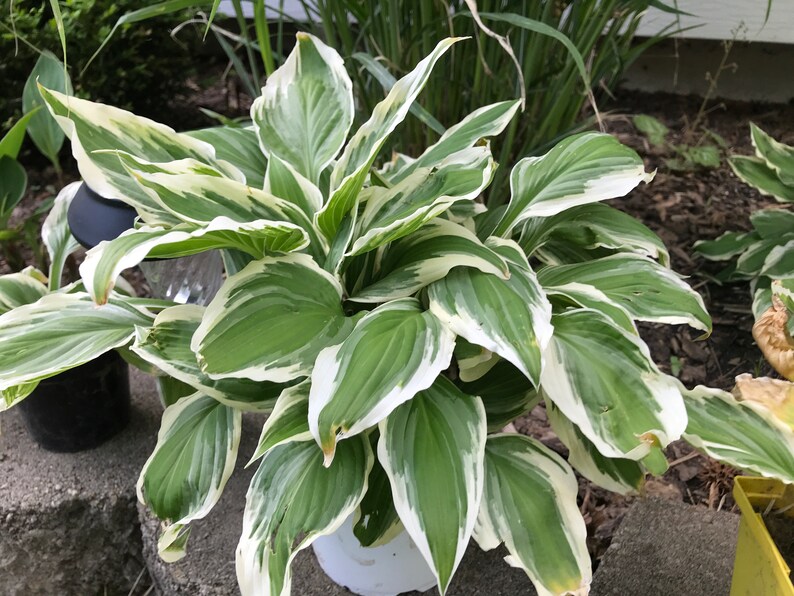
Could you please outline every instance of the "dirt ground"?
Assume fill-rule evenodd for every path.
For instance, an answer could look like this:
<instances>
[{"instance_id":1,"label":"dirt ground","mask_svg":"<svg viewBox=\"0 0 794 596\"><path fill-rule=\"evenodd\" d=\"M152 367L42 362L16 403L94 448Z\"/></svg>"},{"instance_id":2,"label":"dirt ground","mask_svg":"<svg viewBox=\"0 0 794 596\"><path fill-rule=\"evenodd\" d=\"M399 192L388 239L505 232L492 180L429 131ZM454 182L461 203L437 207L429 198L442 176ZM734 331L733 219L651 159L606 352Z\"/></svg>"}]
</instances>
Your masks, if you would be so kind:
<instances>
[{"instance_id":1,"label":"dirt ground","mask_svg":"<svg viewBox=\"0 0 794 596\"><path fill-rule=\"evenodd\" d=\"M674 270L689 276L689 283L703 295L714 322L714 331L707 340L697 340L699 333L684 326L642 325L641 332L661 370L677 375L687 386L702 384L729 390L735 376L746 371L758 375L774 375L751 338L752 319L750 293L746 284L719 285L713 277L721 266L707 262L696 256L691 248L696 240L715 238L726 230L748 230L750 212L773 203L739 181L731 172L723 156L719 168L675 172L665 165L670 153L653 146L634 128L629 115L641 113L654 116L670 128L670 141L696 144L701 137L688 126L700 108L700 98L622 92L600 108L608 112L605 129L639 152L649 169L657 169L655 180L611 204L637 217L661 236L670 251ZM668 447L669 471L661 478L647 481L645 495L664 497L714 509L734 509L730 492L735 471L693 451L681 441ZM731 153L752 154L748 123L754 121L776 138L794 144L794 105L710 102L704 125L725 139ZM614 531L634 499L603 491L580 477L580 505L588 526L589 546L596 565L609 544ZM30 178L29 192L14 217L17 222L31 219L38 205L53 195L59 185L78 178L74 164L64 151L64 175L59 179L54 170L31 151L25 158ZM206 90L195 86L192 95L174 100L184 108L174 112L198 114L197 107L206 107L229 116L245 115L251 101L233 85L222 84ZM519 431L535 436L562 455L567 452L551 431L541 406L515 423ZM213 124L205 115L173 124L182 129ZM0 254L0 273L10 272L7 255ZM30 263L36 256L26 249L21 256ZM142 278L132 276L140 288Z\"/></svg>"}]
</instances>

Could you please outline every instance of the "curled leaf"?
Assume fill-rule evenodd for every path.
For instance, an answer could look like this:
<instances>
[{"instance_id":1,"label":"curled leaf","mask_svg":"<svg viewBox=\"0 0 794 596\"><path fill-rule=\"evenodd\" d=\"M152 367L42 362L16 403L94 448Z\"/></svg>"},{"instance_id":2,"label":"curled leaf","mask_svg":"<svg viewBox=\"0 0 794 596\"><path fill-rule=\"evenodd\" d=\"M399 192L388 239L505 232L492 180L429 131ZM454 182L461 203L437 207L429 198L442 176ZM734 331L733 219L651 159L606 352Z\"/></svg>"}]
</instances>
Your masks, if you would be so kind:
<instances>
[{"instance_id":1,"label":"curled leaf","mask_svg":"<svg viewBox=\"0 0 794 596\"><path fill-rule=\"evenodd\" d=\"M756 321L752 330L754 338L766 359L778 373L790 380L794 379L794 342L787 328L789 314L782 301L776 297L772 297L772 305Z\"/></svg>"},{"instance_id":2,"label":"curled leaf","mask_svg":"<svg viewBox=\"0 0 794 596\"><path fill-rule=\"evenodd\" d=\"M765 377L754 378L749 374L744 373L736 377L736 385L731 393L738 399L761 404L773 413L776 418L794 430L794 383L787 381Z\"/></svg>"}]
</instances>

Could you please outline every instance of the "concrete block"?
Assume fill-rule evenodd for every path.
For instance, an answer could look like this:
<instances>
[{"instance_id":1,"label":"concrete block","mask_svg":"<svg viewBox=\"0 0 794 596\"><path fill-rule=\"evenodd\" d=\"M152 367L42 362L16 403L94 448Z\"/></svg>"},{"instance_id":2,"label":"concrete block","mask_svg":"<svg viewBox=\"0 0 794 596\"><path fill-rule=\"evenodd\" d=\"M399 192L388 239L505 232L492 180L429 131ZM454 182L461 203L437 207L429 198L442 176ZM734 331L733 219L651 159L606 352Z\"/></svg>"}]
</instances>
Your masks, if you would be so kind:
<instances>
[{"instance_id":1,"label":"concrete block","mask_svg":"<svg viewBox=\"0 0 794 596\"><path fill-rule=\"evenodd\" d=\"M12 410L2 415L0 441L0 590L4 596L23 596L50 594L84 596L92 594L127 595L144 568L141 552L141 535L137 520L135 485L139 472L155 443L162 409L152 379L137 372L131 372L133 400L130 425L121 433L96 449L74 454L61 454L44 451L31 440L17 412ZM146 585L149 579L144 576L139 585Z\"/></svg>"},{"instance_id":2,"label":"concrete block","mask_svg":"<svg viewBox=\"0 0 794 596\"><path fill-rule=\"evenodd\" d=\"M623 596L632 595L655 596L725 596L729 595L738 529L739 516L728 512L718 512L673 501L648 499L637 502L627 513L595 575L590 596Z\"/></svg>"}]
</instances>

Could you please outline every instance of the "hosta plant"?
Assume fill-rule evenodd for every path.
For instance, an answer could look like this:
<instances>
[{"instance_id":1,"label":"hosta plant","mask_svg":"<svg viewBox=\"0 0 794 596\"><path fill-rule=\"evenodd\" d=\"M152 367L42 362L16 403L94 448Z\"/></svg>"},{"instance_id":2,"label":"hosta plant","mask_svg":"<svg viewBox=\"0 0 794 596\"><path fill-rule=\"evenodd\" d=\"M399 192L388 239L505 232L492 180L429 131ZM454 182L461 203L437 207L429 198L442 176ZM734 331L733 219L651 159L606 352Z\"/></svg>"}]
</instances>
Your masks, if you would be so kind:
<instances>
[{"instance_id":1,"label":"hosta plant","mask_svg":"<svg viewBox=\"0 0 794 596\"><path fill-rule=\"evenodd\" d=\"M316 38L299 33L293 54L270 78L252 107L249 128L218 128L185 134L123 111L42 89L46 102L68 136L84 179L96 192L132 204L140 215L138 227L89 251L81 268L83 282L100 313L114 304L113 279L145 257L166 257L222 249L229 277L209 306L183 305L162 309L152 321L137 322L131 350L138 358L196 389L165 410L157 444L139 479L139 496L166 524L158 546L165 560L184 555L191 521L205 516L217 501L237 461L243 411L269 412L255 454L243 454L259 467L250 483L236 560L242 594L288 594L291 561L299 551L352 516L362 545L379 544L404 527L432 569L444 594L472 536L484 550L506 545L510 564L523 568L541 594L586 593L592 576L572 466L598 484L625 493L640 491L646 473L665 470L664 446L682 435L716 456L761 473L794 477L792 450L765 457L780 445L763 434L768 421L727 394L700 388L691 393L658 370L637 331L636 320L689 325L706 334L711 324L700 297L668 268L668 254L659 239L640 223L604 203L651 179L638 156L608 135L587 132L564 140L544 156L521 159L510 171L510 204L487 212L478 200L497 169L487 141L508 126L519 102L503 101L474 111L418 156L395 155L381 163L379 150L406 115L439 58L459 39L446 39L395 85L354 133L352 86L339 55ZM570 453L568 462L533 438L500 431L541 402ZM55 340L38 337L52 363L67 356ZM0 376L8 384L37 373L21 367Z\"/></svg>"}]
</instances>

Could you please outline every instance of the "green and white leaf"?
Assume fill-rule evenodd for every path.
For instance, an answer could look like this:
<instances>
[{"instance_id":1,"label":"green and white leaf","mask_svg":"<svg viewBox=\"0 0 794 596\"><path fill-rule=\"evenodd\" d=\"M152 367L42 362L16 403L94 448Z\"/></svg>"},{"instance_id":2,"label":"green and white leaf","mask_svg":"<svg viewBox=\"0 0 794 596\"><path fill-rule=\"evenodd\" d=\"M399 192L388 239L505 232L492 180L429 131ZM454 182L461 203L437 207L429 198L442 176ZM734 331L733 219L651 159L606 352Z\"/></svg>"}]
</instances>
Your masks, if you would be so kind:
<instances>
[{"instance_id":1,"label":"green and white leaf","mask_svg":"<svg viewBox=\"0 0 794 596\"><path fill-rule=\"evenodd\" d=\"M507 361L496 357L494 365L480 377L469 382L465 381L461 374L461 380L456 383L465 394L481 397L485 409L489 431L498 431L517 418L531 410L540 400L540 396L526 377L520 370Z\"/></svg>"},{"instance_id":2,"label":"green and white leaf","mask_svg":"<svg viewBox=\"0 0 794 596\"><path fill-rule=\"evenodd\" d=\"M721 261L728 260L741 254L760 239L760 235L755 232L725 232L717 238L713 240L703 241L697 241L694 245L695 251L706 259L714 261Z\"/></svg>"},{"instance_id":3,"label":"green and white leaf","mask_svg":"<svg viewBox=\"0 0 794 596\"><path fill-rule=\"evenodd\" d=\"M78 181L65 186L58 194L48 215L43 223L41 231L41 238L48 252L50 261L49 290L56 290L60 287L63 268L67 257L81 246L72 235L67 219L68 209L80 185Z\"/></svg>"},{"instance_id":4,"label":"green and white leaf","mask_svg":"<svg viewBox=\"0 0 794 596\"><path fill-rule=\"evenodd\" d=\"M138 499L168 524L158 542L158 552L165 561L172 562L184 557L190 522L205 517L218 500L234 468L241 434L241 412L199 392L178 401L165 410L154 451L143 467L137 485Z\"/></svg>"},{"instance_id":5,"label":"green and white leaf","mask_svg":"<svg viewBox=\"0 0 794 596\"><path fill-rule=\"evenodd\" d=\"M613 322L626 331L634 335L638 334L633 317L624 307L611 299L605 294L593 286L574 282L559 286L543 288L553 306L563 310L571 307L576 308L586 308L598 311L610 318Z\"/></svg>"},{"instance_id":6,"label":"green and white leaf","mask_svg":"<svg viewBox=\"0 0 794 596\"><path fill-rule=\"evenodd\" d=\"M677 274L653 261L642 256L622 253L577 264L546 267L539 272L538 279L544 288L553 288L573 283L592 286L629 312L631 316L639 320L673 324L686 324L710 334L711 328L711 319L699 294L690 288Z\"/></svg>"},{"instance_id":7,"label":"green and white leaf","mask_svg":"<svg viewBox=\"0 0 794 596\"><path fill-rule=\"evenodd\" d=\"M266 156L274 155L289 163L304 177L316 184L321 173L342 148L353 120L354 110L352 83L344 67L344 62L337 52L312 35L300 31L296 36L296 46L281 67L268 77L261 94L252 105L251 114L261 147Z\"/></svg>"},{"instance_id":8,"label":"green and white leaf","mask_svg":"<svg viewBox=\"0 0 794 596\"><path fill-rule=\"evenodd\" d=\"M450 155L471 147L481 139L487 138L499 135L514 117L520 106L520 100L508 100L484 106L473 111L457 124L446 130L435 144L429 147L417 158L387 177L394 184L402 180L418 168L434 167Z\"/></svg>"},{"instance_id":9,"label":"green and white leaf","mask_svg":"<svg viewBox=\"0 0 794 596\"><path fill-rule=\"evenodd\" d=\"M693 446L714 459L765 477L778 478L787 483L794 483L794 431L760 403L748 401L739 401L731 394L720 390L698 386L690 391L682 387L689 420L683 438Z\"/></svg>"},{"instance_id":10,"label":"green and white leaf","mask_svg":"<svg viewBox=\"0 0 794 596\"><path fill-rule=\"evenodd\" d=\"M480 378L488 372L500 361L500 357L489 350L480 346L469 342L464 338L459 335L456 339L454 354L458 369L458 375L461 381L466 382L471 382Z\"/></svg>"},{"instance_id":11,"label":"green and white leaf","mask_svg":"<svg viewBox=\"0 0 794 596\"><path fill-rule=\"evenodd\" d=\"M309 441L313 440L308 424L308 414L310 382L306 380L298 384L285 388L279 396L273 409L263 427L257 447L249 463L258 459L277 446L290 442Z\"/></svg>"},{"instance_id":12,"label":"green and white leaf","mask_svg":"<svg viewBox=\"0 0 794 596\"><path fill-rule=\"evenodd\" d=\"M427 222L441 214L456 202L475 199L487 187L491 180L496 167L488 146L482 146L464 150L450 156L439 164L437 168L422 168L385 192L372 195L366 203L358 235L349 253L353 255L361 254L414 232Z\"/></svg>"},{"instance_id":13,"label":"green and white leaf","mask_svg":"<svg viewBox=\"0 0 794 596\"><path fill-rule=\"evenodd\" d=\"M776 170L771 167L765 160L757 157L734 155L728 158L729 165L735 174L746 183L756 188L761 194L771 196L781 202L794 202L794 183L786 183L781 180Z\"/></svg>"},{"instance_id":14,"label":"green and white leaf","mask_svg":"<svg viewBox=\"0 0 794 596\"><path fill-rule=\"evenodd\" d=\"M290 595L291 577L290 566L297 553L306 548L319 537L334 532L356 509L367 491L367 480L374 458L367 437L360 436L341 444L331 468L324 468L322 454L313 442L291 442L274 447L266 454L252 480L246 498L242 535L237 548L236 561L237 577L242 596L286 596Z\"/></svg>"},{"instance_id":15,"label":"green and white leaf","mask_svg":"<svg viewBox=\"0 0 794 596\"><path fill-rule=\"evenodd\" d=\"M448 38L438 43L434 50L418 64L413 70L395 83L383 101L376 105L369 120L358 129L347 144L342 154L334 166L330 179L331 195L323 209L318 215L317 223L327 238L333 237L344 217L355 206L358 194L381 147L391 133L407 114L410 107L427 81L433 68L440 57L455 43L462 38Z\"/></svg>"},{"instance_id":16,"label":"green and white leaf","mask_svg":"<svg viewBox=\"0 0 794 596\"><path fill-rule=\"evenodd\" d=\"M454 332L474 344L479 345L497 354L519 368L533 384L537 385L542 367L542 352L548 343L553 331L551 324L551 307L537 280L533 271L511 261L509 265L510 276L507 280L475 269L465 268L453 270L444 278L429 286L430 310Z\"/></svg>"},{"instance_id":17,"label":"green and white leaf","mask_svg":"<svg viewBox=\"0 0 794 596\"><path fill-rule=\"evenodd\" d=\"M268 162L260 148L257 133L253 127L243 127L218 126L183 133L188 136L209 144L214 148L216 158L233 164L244 174L244 181L250 186L257 188L263 188L266 170Z\"/></svg>"},{"instance_id":18,"label":"green and white leaf","mask_svg":"<svg viewBox=\"0 0 794 596\"><path fill-rule=\"evenodd\" d=\"M200 325L205 309L197 305L178 305L161 310L150 327L137 327L134 342L130 349L146 362L151 364L168 375L225 404L241 410L270 411L274 406L283 388L280 384L252 381L246 378L213 380L200 370L196 354L190 348L192 337Z\"/></svg>"},{"instance_id":19,"label":"green and white leaf","mask_svg":"<svg viewBox=\"0 0 794 596\"><path fill-rule=\"evenodd\" d=\"M773 278L784 278L794 276L794 238L784 244L776 246L770 251L765 260L760 274Z\"/></svg>"},{"instance_id":20,"label":"green and white leaf","mask_svg":"<svg viewBox=\"0 0 794 596\"><path fill-rule=\"evenodd\" d=\"M31 394L37 387L39 383L37 380L32 382L2 389L0 389L0 413L6 411L20 402Z\"/></svg>"},{"instance_id":21,"label":"green and white leaf","mask_svg":"<svg viewBox=\"0 0 794 596\"><path fill-rule=\"evenodd\" d=\"M269 160L264 184L264 191L294 204L300 208L308 217L313 217L315 213L322 208L323 198L321 191L310 181L303 176L288 163L273 154Z\"/></svg>"},{"instance_id":22,"label":"green and white leaf","mask_svg":"<svg viewBox=\"0 0 794 596\"><path fill-rule=\"evenodd\" d=\"M397 408L379 425L381 436L378 446L378 459L389 477L395 506L403 525L436 576L440 594L445 594L447 587L465 552L473 531L482 496L484 476L484 453L487 430L485 410L480 399L464 394L444 377L440 375L433 385Z\"/></svg>"},{"instance_id":23,"label":"green and white leaf","mask_svg":"<svg viewBox=\"0 0 794 596\"><path fill-rule=\"evenodd\" d=\"M555 315L552 321L554 333L544 353L544 366L541 376L541 385L545 394L554 404L596 447L606 457L640 460L657 447L663 447L680 437L686 427L687 416L680 390L673 379L661 373L651 359L647 346L635 335L620 328L601 312L590 309L579 309Z\"/></svg>"},{"instance_id":24,"label":"green and white leaf","mask_svg":"<svg viewBox=\"0 0 794 596\"><path fill-rule=\"evenodd\" d=\"M228 278L208 307L203 320L192 340L191 349L197 353L202 371L212 378L244 377L260 381L286 382L309 374L320 351L346 337L353 323L345 317L341 306L342 288L336 278L321 269L308 255L294 253L289 255L265 258L251 263L238 273Z\"/></svg>"},{"instance_id":25,"label":"green and white leaf","mask_svg":"<svg viewBox=\"0 0 794 596\"><path fill-rule=\"evenodd\" d=\"M378 280L355 294L350 300L364 302L381 302L410 296L422 288L444 277L455 267L473 267L483 272L506 278L510 275L507 265L499 255L481 243L474 233L462 226L443 219L436 219L424 225L416 232L398 241L390 246L383 257L380 268L383 273Z\"/></svg>"},{"instance_id":26,"label":"green and white leaf","mask_svg":"<svg viewBox=\"0 0 794 596\"><path fill-rule=\"evenodd\" d=\"M362 318L347 338L340 344L326 348L318 356L311 375L312 381L309 408L309 426L313 436L324 452L327 466L332 461L337 444L341 440L358 434L380 422L397 407L431 385L439 374L449 366L454 348L454 334L429 312L422 311L417 299L400 299L382 305Z\"/></svg>"},{"instance_id":27,"label":"green and white leaf","mask_svg":"<svg viewBox=\"0 0 794 596\"><path fill-rule=\"evenodd\" d=\"M27 268L21 272L9 274L0 276L0 315L12 310L20 306L34 303L49 292L45 283L48 279L33 268Z\"/></svg>"},{"instance_id":28,"label":"green and white leaf","mask_svg":"<svg viewBox=\"0 0 794 596\"><path fill-rule=\"evenodd\" d=\"M353 532L362 546L371 547L383 545L388 543L403 531L403 526L395 508L389 479L384 469L376 459L368 478L368 486L367 491L359 506L356 516L358 518L353 527ZM372 445L376 444L375 437L380 438L374 432L370 437Z\"/></svg>"},{"instance_id":29,"label":"green and white leaf","mask_svg":"<svg viewBox=\"0 0 794 596\"><path fill-rule=\"evenodd\" d=\"M104 197L120 199L134 206L148 223L173 223L175 219L146 194L130 176L116 152L122 151L152 163L162 163L185 159L193 159L220 170L236 179L244 179L244 175L232 165L216 159L214 148L209 144L184 134L177 133L169 127L120 109L66 95L40 86L39 89L50 111L71 142L72 151L83 179L94 191Z\"/></svg>"},{"instance_id":30,"label":"green and white leaf","mask_svg":"<svg viewBox=\"0 0 794 596\"><path fill-rule=\"evenodd\" d=\"M781 239L787 235L794 234L794 212L784 208L764 208L751 213L750 218L753 227L760 237L766 239Z\"/></svg>"},{"instance_id":31,"label":"green and white leaf","mask_svg":"<svg viewBox=\"0 0 794 596\"><path fill-rule=\"evenodd\" d=\"M565 417L553 403L546 400L546 412L554 432L569 450L568 461L578 472L597 485L610 491L625 495L638 495L644 484L645 472L641 464L633 460L621 458L611 458L603 456L588 438L580 432L577 426Z\"/></svg>"},{"instance_id":32,"label":"green and white leaf","mask_svg":"<svg viewBox=\"0 0 794 596\"><path fill-rule=\"evenodd\" d=\"M257 220L241 223L220 215L201 228L186 224L168 229L149 227L127 230L114 240L104 241L89 251L80 267L81 276L93 298L100 304L105 302L119 275L124 270L137 265L146 258L173 258L187 256L214 249L233 248L244 252L257 259L276 251L289 252L302 249L308 245L309 239L304 229L295 224L281 221Z\"/></svg>"},{"instance_id":33,"label":"green and white leaf","mask_svg":"<svg viewBox=\"0 0 794 596\"><path fill-rule=\"evenodd\" d=\"M58 293L46 295L34 303L21 306L0 316L0 390L47 378L90 361L109 350L127 344L133 336L135 326L148 326L153 317L147 312L129 305L118 299L111 299L108 304L98 307L86 293L76 292L69 294Z\"/></svg>"},{"instance_id":34,"label":"green and white leaf","mask_svg":"<svg viewBox=\"0 0 794 596\"><path fill-rule=\"evenodd\" d=\"M506 237L518 225L533 217L548 217L576 206L621 197L633 189L641 182L649 182L654 176L645 172L642 160L633 150L623 145L611 135L598 133L582 133L564 139L546 154L538 157L527 157L517 163L510 175L511 200L494 234Z\"/></svg>"},{"instance_id":35,"label":"green and white leaf","mask_svg":"<svg viewBox=\"0 0 794 596\"><path fill-rule=\"evenodd\" d=\"M790 186L794 186L794 147L778 142L753 123L751 121L750 125L752 142L758 157L763 159L767 164L776 171L780 180L785 184Z\"/></svg>"},{"instance_id":36,"label":"green and white leaf","mask_svg":"<svg viewBox=\"0 0 794 596\"><path fill-rule=\"evenodd\" d=\"M482 503L475 530L475 537L482 550L490 550L504 543L510 554L505 560L512 566L520 568L526 572L540 596L554 596L562 594L587 594L592 576L591 565L586 543L586 527L577 505L578 484L573 473L564 460L536 440L517 434L501 434L488 437L485 453L485 467L486 477Z\"/></svg>"}]
</instances>

